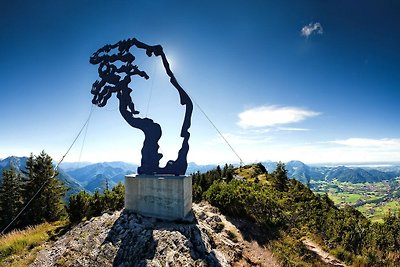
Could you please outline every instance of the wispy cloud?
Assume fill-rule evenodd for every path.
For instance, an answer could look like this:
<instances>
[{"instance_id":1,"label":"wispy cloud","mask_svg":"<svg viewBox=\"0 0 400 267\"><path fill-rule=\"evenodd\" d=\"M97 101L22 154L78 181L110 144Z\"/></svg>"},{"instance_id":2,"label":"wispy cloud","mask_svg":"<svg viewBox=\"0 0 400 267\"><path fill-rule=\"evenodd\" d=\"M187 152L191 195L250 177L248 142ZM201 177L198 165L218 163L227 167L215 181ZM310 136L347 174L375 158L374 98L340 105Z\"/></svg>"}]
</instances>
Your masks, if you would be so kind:
<instances>
[{"instance_id":1,"label":"wispy cloud","mask_svg":"<svg viewBox=\"0 0 400 267\"><path fill-rule=\"evenodd\" d=\"M268 127L299 122L311 117L319 115L321 113L297 107L264 106L260 106L246 110L242 112L238 115L239 119L238 125L244 129L251 128Z\"/></svg>"},{"instance_id":2,"label":"wispy cloud","mask_svg":"<svg viewBox=\"0 0 400 267\"><path fill-rule=\"evenodd\" d=\"M310 130L306 128L302 128L288 127L281 127L277 128L277 130L284 131L298 131L296 132L301 131L308 131Z\"/></svg>"},{"instance_id":3,"label":"wispy cloud","mask_svg":"<svg viewBox=\"0 0 400 267\"><path fill-rule=\"evenodd\" d=\"M240 134L224 133L223 135L226 140L231 144L238 145L242 145L259 144L266 143L271 141L271 137L267 136L260 135L254 134ZM223 143L225 142L221 136L217 136L212 142Z\"/></svg>"},{"instance_id":4,"label":"wispy cloud","mask_svg":"<svg viewBox=\"0 0 400 267\"><path fill-rule=\"evenodd\" d=\"M311 23L307 25L304 26L301 30L301 35L306 37L307 38L314 33L315 34L323 34L323 29L320 23L318 22L314 23Z\"/></svg>"},{"instance_id":5,"label":"wispy cloud","mask_svg":"<svg viewBox=\"0 0 400 267\"><path fill-rule=\"evenodd\" d=\"M373 147L380 148L378 147L390 148L399 149L400 147L400 139L396 139L384 138L380 139L362 138L349 138L347 139L330 141L330 143L353 147Z\"/></svg>"}]
</instances>

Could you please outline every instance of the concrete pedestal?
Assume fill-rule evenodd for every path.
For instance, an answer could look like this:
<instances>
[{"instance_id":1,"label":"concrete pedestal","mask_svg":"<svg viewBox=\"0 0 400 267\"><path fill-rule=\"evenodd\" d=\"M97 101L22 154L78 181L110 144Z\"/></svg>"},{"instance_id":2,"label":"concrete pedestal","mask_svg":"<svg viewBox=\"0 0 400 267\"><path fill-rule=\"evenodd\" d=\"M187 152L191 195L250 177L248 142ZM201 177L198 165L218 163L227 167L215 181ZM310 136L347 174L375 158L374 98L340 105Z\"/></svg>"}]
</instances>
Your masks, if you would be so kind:
<instances>
[{"instance_id":1,"label":"concrete pedestal","mask_svg":"<svg viewBox=\"0 0 400 267\"><path fill-rule=\"evenodd\" d=\"M125 209L147 216L169 220L180 220L185 218L190 213L192 206L192 178L191 176L145 175L136 175L135 174L125 176Z\"/></svg>"}]
</instances>

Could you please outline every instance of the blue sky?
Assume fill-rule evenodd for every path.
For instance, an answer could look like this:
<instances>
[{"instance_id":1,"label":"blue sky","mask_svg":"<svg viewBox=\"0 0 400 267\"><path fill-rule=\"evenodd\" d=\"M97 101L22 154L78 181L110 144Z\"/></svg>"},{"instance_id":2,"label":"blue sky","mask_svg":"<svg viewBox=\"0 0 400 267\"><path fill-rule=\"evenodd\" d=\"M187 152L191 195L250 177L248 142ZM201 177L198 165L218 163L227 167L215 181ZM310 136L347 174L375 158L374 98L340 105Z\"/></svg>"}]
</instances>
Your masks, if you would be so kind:
<instances>
[{"instance_id":1,"label":"blue sky","mask_svg":"<svg viewBox=\"0 0 400 267\"><path fill-rule=\"evenodd\" d=\"M89 56L103 45L134 37L150 45L159 44L163 46L178 81L224 135L245 163L268 160L301 160L308 163L329 162L400 161L400 128L399 117L400 81L400 22L399 1L131 1L1 1L0 34L0 123L0 159L11 155L24 156L44 150L57 161L65 153L91 111L91 85L97 78L97 67L89 63ZM139 130L129 127L117 110L118 103L115 97L104 108L94 107L83 148L83 135L72 149L65 161L107 161L118 160L139 163L143 137ZM181 140L178 136L182 117L175 115L182 111L174 91L169 89L160 64L156 59L138 56L138 64L152 74L146 83L133 84L133 98L142 116L148 116L160 123L164 132L160 150L164 155L163 162L176 157ZM238 162L238 158L224 142L196 105L192 120L189 160L199 163L215 163Z\"/></svg>"}]
</instances>

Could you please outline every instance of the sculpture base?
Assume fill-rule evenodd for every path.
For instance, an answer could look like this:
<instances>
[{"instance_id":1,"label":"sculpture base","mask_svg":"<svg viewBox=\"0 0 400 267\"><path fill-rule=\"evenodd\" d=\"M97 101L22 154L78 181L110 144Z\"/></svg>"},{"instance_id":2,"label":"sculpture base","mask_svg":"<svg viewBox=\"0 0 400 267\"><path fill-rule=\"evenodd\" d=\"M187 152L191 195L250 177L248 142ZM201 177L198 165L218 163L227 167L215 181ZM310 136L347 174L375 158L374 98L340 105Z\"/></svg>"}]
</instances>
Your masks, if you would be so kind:
<instances>
[{"instance_id":1,"label":"sculpture base","mask_svg":"<svg viewBox=\"0 0 400 267\"><path fill-rule=\"evenodd\" d=\"M184 220L190 213L192 206L192 177L190 176L147 175L136 175L135 174L125 176L125 209L127 210L136 212L142 215L152 217L169 220Z\"/></svg>"}]
</instances>

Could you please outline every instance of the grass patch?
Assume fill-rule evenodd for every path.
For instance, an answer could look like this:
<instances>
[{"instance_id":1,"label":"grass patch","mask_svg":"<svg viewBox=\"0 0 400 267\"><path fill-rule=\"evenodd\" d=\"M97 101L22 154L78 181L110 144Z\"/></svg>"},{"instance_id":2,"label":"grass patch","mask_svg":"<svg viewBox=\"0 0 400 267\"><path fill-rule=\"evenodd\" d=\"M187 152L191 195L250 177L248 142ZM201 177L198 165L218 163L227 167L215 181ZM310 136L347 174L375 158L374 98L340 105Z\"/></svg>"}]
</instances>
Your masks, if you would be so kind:
<instances>
[{"instance_id":1,"label":"grass patch","mask_svg":"<svg viewBox=\"0 0 400 267\"><path fill-rule=\"evenodd\" d=\"M347 194L343 194L344 199L345 197L345 202L348 203L353 204L357 202L359 200L363 199L363 196L359 194L355 194L349 193Z\"/></svg>"},{"instance_id":2,"label":"grass patch","mask_svg":"<svg viewBox=\"0 0 400 267\"><path fill-rule=\"evenodd\" d=\"M250 165L244 166L235 170L234 174L244 177L246 177L246 180L252 182L254 182L256 179L257 178L259 182L263 184L267 183L267 181L266 174L262 173L262 172L259 167L255 164L256 165Z\"/></svg>"},{"instance_id":3,"label":"grass patch","mask_svg":"<svg viewBox=\"0 0 400 267\"><path fill-rule=\"evenodd\" d=\"M0 236L0 266L27 266L29 262L23 264L23 259L30 258L34 260L37 252L36 248L52 238L54 238L62 233L63 229L65 229L67 225L67 221L59 221L52 223L44 223L33 227L29 227L26 229L13 231L5 235ZM35 251L34 255L30 254Z\"/></svg>"},{"instance_id":4,"label":"grass patch","mask_svg":"<svg viewBox=\"0 0 400 267\"><path fill-rule=\"evenodd\" d=\"M238 242L237 234L230 230L228 230L226 231L229 239L236 243L237 242Z\"/></svg>"},{"instance_id":5,"label":"grass patch","mask_svg":"<svg viewBox=\"0 0 400 267\"><path fill-rule=\"evenodd\" d=\"M383 222L383 218L390 212L400 212L400 208L398 206L398 200L391 200L393 201L378 203L380 204L366 204L362 206L357 208L362 213L373 222Z\"/></svg>"},{"instance_id":6,"label":"grass patch","mask_svg":"<svg viewBox=\"0 0 400 267\"><path fill-rule=\"evenodd\" d=\"M346 193L342 192L338 193L333 193L329 192L328 195L334 202L336 204L340 204L338 205L345 204L350 204L350 205L354 204L358 201L360 200L364 200L365 198L363 195L355 193Z\"/></svg>"},{"instance_id":7,"label":"grass patch","mask_svg":"<svg viewBox=\"0 0 400 267\"><path fill-rule=\"evenodd\" d=\"M371 216L371 221L376 222L383 222L383 218L390 212L399 212L400 210L400 209L398 206L398 199L397 201L395 200L396 201L391 201L383 203L382 204L382 205L375 208L374 216Z\"/></svg>"},{"instance_id":8,"label":"grass patch","mask_svg":"<svg viewBox=\"0 0 400 267\"><path fill-rule=\"evenodd\" d=\"M340 197L337 195L336 194L328 193L329 198L336 204L342 203L341 202Z\"/></svg>"}]
</instances>

